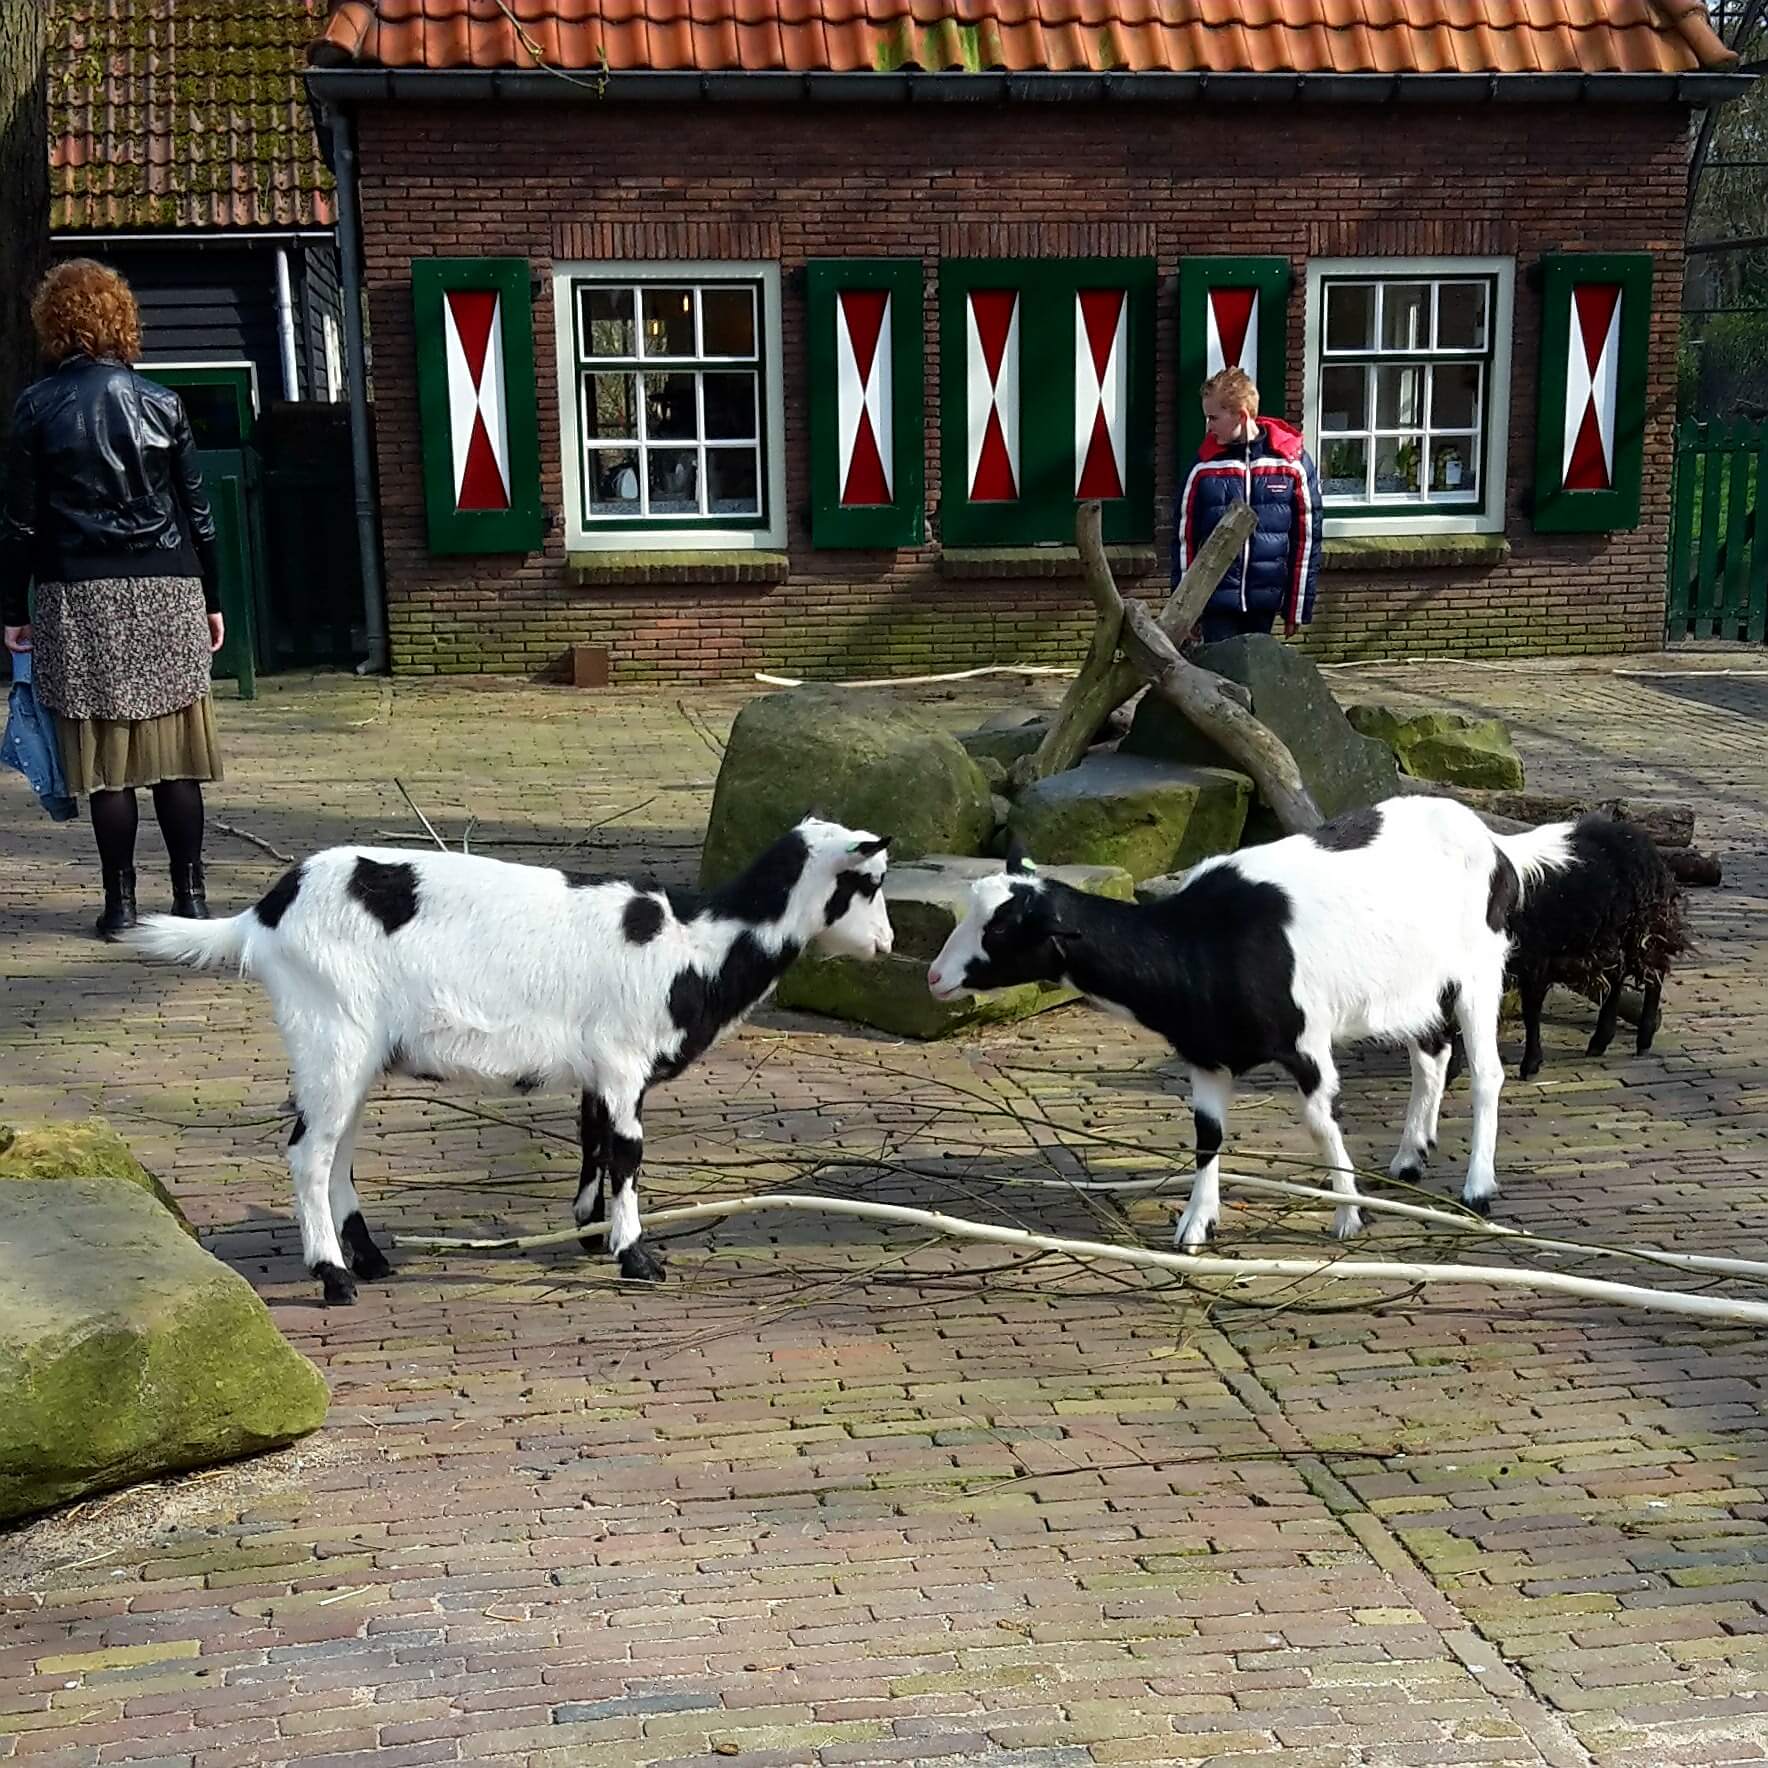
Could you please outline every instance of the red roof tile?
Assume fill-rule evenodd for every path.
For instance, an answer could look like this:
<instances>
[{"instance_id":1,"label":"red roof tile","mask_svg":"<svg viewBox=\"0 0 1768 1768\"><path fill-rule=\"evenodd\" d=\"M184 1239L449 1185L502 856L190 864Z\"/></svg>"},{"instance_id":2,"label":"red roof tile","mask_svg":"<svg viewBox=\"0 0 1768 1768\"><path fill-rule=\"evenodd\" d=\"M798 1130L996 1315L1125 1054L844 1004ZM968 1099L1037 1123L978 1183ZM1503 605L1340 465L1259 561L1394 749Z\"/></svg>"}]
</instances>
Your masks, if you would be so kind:
<instances>
[{"instance_id":1,"label":"red roof tile","mask_svg":"<svg viewBox=\"0 0 1768 1768\"><path fill-rule=\"evenodd\" d=\"M50 0L49 119L53 227L58 231L153 230L326 227L333 223L332 183L319 154L302 81L304 53L326 13L326 0Z\"/></svg>"},{"instance_id":2,"label":"red roof tile","mask_svg":"<svg viewBox=\"0 0 1768 1768\"><path fill-rule=\"evenodd\" d=\"M1737 61L1710 27L1702 0L333 0L333 13L312 54L317 62L415 69L529 69L541 65L577 70L725 71L1010 70L1025 71L1609 73L1720 71Z\"/></svg>"}]
</instances>

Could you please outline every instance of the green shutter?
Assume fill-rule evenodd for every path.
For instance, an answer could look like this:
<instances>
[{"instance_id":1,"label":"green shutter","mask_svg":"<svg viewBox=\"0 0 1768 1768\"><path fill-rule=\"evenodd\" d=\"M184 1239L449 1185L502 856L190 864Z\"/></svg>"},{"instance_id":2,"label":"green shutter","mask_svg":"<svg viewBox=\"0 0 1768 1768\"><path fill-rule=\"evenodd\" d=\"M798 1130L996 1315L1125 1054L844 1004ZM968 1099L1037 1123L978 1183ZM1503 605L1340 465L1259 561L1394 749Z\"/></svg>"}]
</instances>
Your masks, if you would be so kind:
<instances>
[{"instance_id":1,"label":"green shutter","mask_svg":"<svg viewBox=\"0 0 1768 1768\"><path fill-rule=\"evenodd\" d=\"M1541 259L1541 340L1533 523L1537 531L1558 533L1614 531L1636 527L1640 520L1653 260L1649 254L1550 254ZM1604 438L1601 384L1613 373L1612 421ZM1587 385L1594 355L1597 389ZM1618 316L1605 323L1618 292ZM1603 358L1612 352L1612 368Z\"/></svg>"},{"instance_id":2,"label":"green shutter","mask_svg":"<svg viewBox=\"0 0 1768 1768\"><path fill-rule=\"evenodd\" d=\"M923 455L923 281L921 260L839 259L811 261L807 267L809 383L812 461L812 539L815 547L830 549L887 549L920 545L924 538ZM852 324L863 327L867 316L858 304L850 317L841 299L849 291L884 294L889 348L878 338L872 369L873 400L865 400L865 385L856 374ZM861 409L865 432L878 451L872 458L858 429L846 462L842 457L843 376L847 379L845 398ZM873 410L889 434L873 435Z\"/></svg>"},{"instance_id":3,"label":"green shutter","mask_svg":"<svg viewBox=\"0 0 1768 1768\"><path fill-rule=\"evenodd\" d=\"M941 540L952 547L1074 542L1077 482L1086 442L1075 433L1081 350L1087 347L1079 310L1082 291L1125 291L1121 364L1108 372L1121 378L1121 472L1113 466L1122 495L1103 499L1104 537L1119 544L1146 541L1153 536L1155 262L1151 259L951 259L940 265ZM1017 296L1018 359L1015 365L1018 426L1017 496L1001 500L971 499L968 325L970 296L990 290Z\"/></svg>"},{"instance_id":4,"label":"green shutter","mask_svg":"<svg viewBox=\"0 0 1768 1768\"><path fill-rule=\"evenodd\" d=\"M1287 329L1291 266L1287 257L1187 257L1180 262L1178 282L1176 419L1177 423L1177 474L1184 479L1205 435L1198 391L1205 380L1224 366L1245 364L1260 392L1261 414L1284 418L1287 404ZM1232 329L1240 319L1236 294L1243 300L1249 290L1255 299L1242 350L1234 353ZM1226 329L1229 354L1223 354L1223 334Z\"/></svg>"},{"instance_id":5,"label":"green shutter","mask_svg":"<svg viewBox=\"0 0 1768 1768\"><path fill-rule=\"evenodd\" d=\"M437 554L525 553L540 547L543 536L529 266L522 258L416 260L411 267L423 469L429 546ZM471 379L472 358L482 347L478 388ZM485 332L486 294L494 297L490 333Z\"/></svg>"}]
</instances>

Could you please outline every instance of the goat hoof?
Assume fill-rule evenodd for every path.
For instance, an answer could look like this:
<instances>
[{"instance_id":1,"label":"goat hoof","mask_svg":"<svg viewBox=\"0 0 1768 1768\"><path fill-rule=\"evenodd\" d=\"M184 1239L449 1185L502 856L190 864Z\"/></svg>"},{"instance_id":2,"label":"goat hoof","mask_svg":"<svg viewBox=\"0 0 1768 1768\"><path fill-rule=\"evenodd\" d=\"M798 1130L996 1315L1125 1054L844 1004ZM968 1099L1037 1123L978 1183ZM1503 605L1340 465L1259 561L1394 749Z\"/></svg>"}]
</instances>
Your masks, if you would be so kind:
<instances>
[{"instance_id":1,"label":"goat hoof","mask_svg":"<svg viewBox=\"0 0 1768 1768\"><path fill-rule=\"evenodd\" d=\"M1342 1207L1335 1212L1333 1226L1334 1237L1341 1240L1353 1239L1362 1231L1363 1223L1361 1211L1354 1207Z\"/></svg>"},{"instance_id":2,"label":"goat hoof","mask_svg":"<svg viewBox=\"0 0 1768 1768\"><path fill-rule=\"evenodd\" d=\"M1519 1069L1520 1079L1527 1080L1534 1078L1540 1071L1544 1064L1541 1056L1531 1058L1525 1057ZM1592 1050L1591 1054L1599 1054L1600 1052Z\"/></svg>"},{"instance_id":3,"label":"goat hoof","mask_svg":"<svg viewBox=\"0 0 1768 1768\"><path fill-rule=\"evenodd\" d=\"M1421 1185L1424 1177L1423 1169L1419 1162L1414 1159L1398 1161L1390 1168L1389 1176L1394 1182L1415 1187Z\"/></svg>"},{"instance_id":4,"label":"goat hoof","mask_svg":"<svg viewBox=\"0 0 1768 1768\"><path fill-rule=\"evenodd\" d=\"M369 1281L383 1280L392 1274L393 1267L372 1237L360 1212L353 1212L345 1221L340 1232L351 1270L356 1276Z\"/></svg>"},{"instance_id":5,"label":"goat hoof","mask_svg":"<svg viewBox=\"0 0 1768 1768\"><path fill-rule=\"evenodd\" d=\"M624 1280L656 1283L664 1281L666 1273L665 1262L662 1256L644 1243L642 1239L636 1241L618 1256L621 1275Z\"/></svg>"},{"instance_id":6,"label":"goat hoof","mask_svg":"<svg viewBox=\"0 0 1768 1768\"><path fill-rule=\"evenodd\" d=\"M349 1272L339 1265L327 1262L314 1267L314 1274L320 1278L323 1286L323 1304L327 1307L353 1305L357 1298L357 1285Z\"/></svg>"},{"instance_id":7,"label":"goat hoof","mask_svg":"<svg viewBox=\"0 0 1768 1768\"><path fill-rule=\"evenodd\" d=\"M1463 1196L1462 1200L1464 1207L1483 1218L1489 1218L1492 1213L1493 1197L1490 1193L1479 1197L1471 1197Z\"/></svg>"},{"instance_id":8,"label":"goat hoof","mask_svg":"<svg viewBox=\"0 0 1768 1768\"><path fill-rule=\"evenodd\" d=\"M1200 1212L1194 1216L1189 1208L1179 1216L1174 1237L1174 1246L1178 1251L1196 1253L1216 1237L1217 1217L1212 1213L1207 1214Z\"/></svg>"}]
</instances>

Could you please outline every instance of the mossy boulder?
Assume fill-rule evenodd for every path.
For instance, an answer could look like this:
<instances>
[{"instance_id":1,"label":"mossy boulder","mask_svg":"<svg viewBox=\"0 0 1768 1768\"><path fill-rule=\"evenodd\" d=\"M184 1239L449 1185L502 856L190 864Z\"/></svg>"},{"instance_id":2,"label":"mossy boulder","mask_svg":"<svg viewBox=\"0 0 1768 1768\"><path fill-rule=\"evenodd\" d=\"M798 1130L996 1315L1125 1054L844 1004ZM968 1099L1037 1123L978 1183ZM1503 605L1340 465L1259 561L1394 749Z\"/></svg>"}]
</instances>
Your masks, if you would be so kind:
<instances>
[{"instance_id":1,"label":"mossy boulder","mask_svg":"<svg viewBox=\"0 0 1768 1768\"><path fill-rule=\"evenodd\" d=\"M121 1136L99 1117L82 1121L53 1122L23 1127L0 1125L0 1181L99 1177L133 1184L156 1199L188 1235L196 1234L168 1189L139 1163Z\"/></svg>"},{"instance_id":2,"label":"mossy boulder","mask_svg":"<svg viewBox=\"0 0 1768 1768\"><path fill-rule=\"evenodd\" d=\"M1388 745L1352 729L1317 667L1296 649L1262 633L1233 638L1198 648L1190 660L1248 689L1253 714L1286 744L1318 809L1326 818L1391 797L1398 791L1398 765ZM1232 759L1159 695L1144 694L1120 751L1195 765L1233 767ZM1244 842L1273 839L1282 832L1262 801L1249 813Z\"/></svg>"},{"instance_id":3,"label":"mossy boulder","mask_svg":"<svg viewBox=\"0 0 1768 1768\"><path fill-rule=\"evenodd\" d=\"M702 855L701 880L708 888L727 882L810 809L852 826L892 836L892 857L910 859L929 853L980 853L995 827L988 780L958 741L920 710L886 696L833 688L801 688L763 696L745 705L733 725L720 768Z\"/></svg>"},{"instance_id":4,"label":"mossy boulder","mask_svg":"<svg viewBox=\"0 0 1768 1768\"><path fill-rule=\"evenodd\" d=\"M1007 768L1019 757L1035 752L1049 729L1049 719L1033 713L1011 713L1006 716L996 715L975 730L960 734L957 740L971 756L979 761L992 760Z\"/></svg>"},{"instance_id":5,"label":"mossy boulder","mask_svg":"<svg viewBox=\"0 0 1768 1768\"><path fill-rule=\"evenodd\" d=\"M251 1286L199 1246L146 1188L105 1177L36 1177L29 1183L0 1185L0 1246L5 1246L6 1281L0 1285L0 1523L27 1516L82 1496L278 1447L316 1430L325 1417L328 1393L320 1371L283 1340Z\"/></svg>"},{"instance_id":6,"label":"mossy boulder","mask_svg":"<svg viewBox=\"0 0 1768 1768\"><path fill-rule=\"evenodd\" d=\"M915 864L890 866L883 885L895 939L891 956L867 961L805 955L787 972L775 997L777 1004L919 1039L934 1039L985 1024L1019 1019L1077 998L1072 989L1031 984L989 995L946 1002L935 1000L926 985L929 966L966 911L974 880L1003 870L1000 859L932 855ZM1130 901L1134 882L1121 867L1051 866L1044 873L1076 888Z\"/></svg>"},{"instance_id":7,"label":"mossy boulder","mask_svg":"<svg viewBox=\"0 0 1768 1768\"><path fill-rule=\"evenodd\" d=\"M1505 725L1498 719L1482 719L1445 711L1409 712L1375 702L1346 706L1346 716L1353 729L1390 747L1402 771L1413 778L1467 787L1520 791L1524 784L1524 769Z\"/></svg>"},{"instance_id":8,"label":"mossy boulder","mask_svg":"<svg viewBox=\"0 0 1768 1768\"><path fill-rule=\"evenodd\" d=\"M1240 841L1252 789L1247 776L1224 768L1191 766L1118 753L1086 755L1075 767L1027 786L1015 800L1007 828L1040 864L1069 864L1119 867L1135 880L1182 869L1209 855L1232 851Z\"/></svg>"}]
</instances>

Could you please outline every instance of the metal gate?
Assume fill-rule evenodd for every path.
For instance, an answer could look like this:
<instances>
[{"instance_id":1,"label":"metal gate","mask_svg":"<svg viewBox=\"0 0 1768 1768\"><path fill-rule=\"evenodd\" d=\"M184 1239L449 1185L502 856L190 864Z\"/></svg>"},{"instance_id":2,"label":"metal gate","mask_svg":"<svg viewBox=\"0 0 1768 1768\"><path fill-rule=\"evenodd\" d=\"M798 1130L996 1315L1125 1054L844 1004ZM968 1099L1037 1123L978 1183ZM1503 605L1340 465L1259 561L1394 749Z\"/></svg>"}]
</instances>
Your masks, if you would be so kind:
<instances>
[{"instance_id":1,"label":"metal gate","mask_svg":"<svg viewBox=\"0 0 1768 1768\"><path fill-rule=\"evenodd\" d=\"M1768 636L1768 422L1689 423L1677 426L1666 623L1668 639L1719 638L1763 643Z\"/></svg>"}]
</instances>

